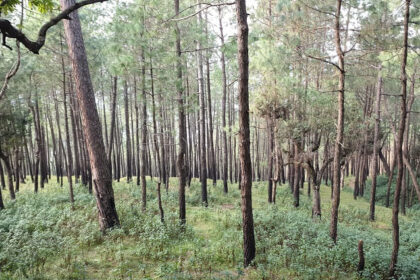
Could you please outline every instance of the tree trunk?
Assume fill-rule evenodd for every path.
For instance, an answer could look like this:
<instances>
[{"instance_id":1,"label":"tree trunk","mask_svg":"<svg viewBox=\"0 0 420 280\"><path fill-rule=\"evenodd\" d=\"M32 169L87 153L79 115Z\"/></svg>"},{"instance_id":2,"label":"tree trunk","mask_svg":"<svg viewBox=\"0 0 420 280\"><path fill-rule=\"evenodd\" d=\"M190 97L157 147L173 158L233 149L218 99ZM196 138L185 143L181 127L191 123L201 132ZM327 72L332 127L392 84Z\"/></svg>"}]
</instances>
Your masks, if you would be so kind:
<instances>
[{"instance_id":1,"label":"tree trunk","mask_svg":"<svg viewBox=\"0 0 420 280\"><path fill-rule=\"evenodd\" d=\"M0 159L2 159L5 166L6 171L7 175L9 191L10 196L11 200L15 200L16 196L15 197L15 192L13 182L13 174L9 159L9 156L5 154L0 150Z\"/></svg>"},{"instance_id":2,"label":"tree trunk","mask_svg":"<svg viewBox=\"0 0 420 280\"><path fill-rule=\"evenodd\" d=\"M223 152L223 170L222 174L223 178L223 187L224 193L228 193L228 150L226 130L226 114L227 92L227 83L226 72L225 57L223 49L221 49L221 59L220 57L222 68L222 89L223 93L222 98L222 130ZM222 20L221 7L219 7L219 19L220 37L222 48L224 45L224 37Z\"/></svg>"},{"instance_id":3,"label":"tree trunk","mask_svg":"<svg viewBox=\"0 0 420 280\"><path fill-rule=\"evenodd\" d=\"M112 151L114 142L114 138L116 121L116 114L117 92L118 78L116 75L113 79L112 101L111 118L110 141L109 139L108 161L109 163L111 162ZM110 164L110 168L112 172L111 164ZM111 175L112 177L112 173L111 171Z\"/></svg>"},{"instance_id":4,"label":"tree trunk","mask_svg":"<svg viewBox=\"0 0 420 280\"><path fill-rule=\"evenodd\" d=\"M125 119L126 139L126 154L127 152L126 161L127 169L126 173L127 177L127 183L131 182L132 178L132 167L131 162L132 164L131 157L131 146L130 129L129 108L128 91L128 87L126 79L124 82L124 94L125 114Z\"/></svg>"},{"instance_id":5,"label":"tree trunk","mask_svg":"<svg viewBox=\"0 0 420 280\"><path fill-rule=\"evenodd\" d=\"M3 191L6 187L5 179L4 175L4 171L1 163L0 161L0 186L2 190L3 188Z\"/></svg>"},{"instance_id":6,"label":"tree trunk","mask_svg":"<svg viewBox=\"0 0 420 280\"><path fill-rule=\"evenodd\" d=\"M16 181L15 187L15 191L18 192L19 192L20 180L20 168L19 159L20 155L19 151L19 147L16 147L15 150L15 175L15 183Z\"/></svg>"},{"instance_id":7,"label":"tree trunk","mask_svg":"<svg viewBox=\"0 0 420 280\"><path fill-rule=\"evenodd\" d=\"M244 267L249 266L255 257L256 250L255 245L254 229L252 203L252 170L250 152L250 139L249 116L249 102L248 83L249 69L248 46L248 30L246 6L245 0L236 0L236 12L238 27L237 43L238 45L238 57L239 75L238 84L239 106L239 154L241 169L241 200L244 256Z\"/></svg>"},{"instance_id":8,"label":"tree trunk","mask_svg":"<svg viewBox=\"0 0 420 280\"><path fill-rule=\"evenodd\" d=\"M338 211L340 200L340 178L342 151L344 128L344 102L345 80L344 58L344 54L341 47L340 30L340 19L342 0L337 0L337 4L335 18L335 42L338 59L339 76L338 101L338 109L337 132L334 150L333 182L332 186L333 190L330 235L335 244L337 238Z\"/></svg>"},{"instance_id":9,"label":"tree trunk","mask_svg":"<svg viewBox=\"0 0 420 280\"><path fill-rule=\"evenodd\" d=\"M197 40L197 49L199 50L197 53L198 79L199 96L200 114L200 148L200 173L202 204L206 207L208 206L207 189L207 174L206 141L206 125L205 118L206 120L205 111L205 98L204 85L203 64L203 60L201 50L201 45L200 40ZM199 12L197 16L198 20L198 25L201 26L202 20L201 12ZM202 5L198 5L199 11Z\"/></svg>"},{"instance_id":10,"label":"tree trunk","mask_svg":"<svg viewBox=\"0 0 420 280\"><path fill-rule=\"evenodd\" d=\"M375 220L375 208L376 188L377 180L378 158L378 153L380 148L379 144L380 116L380 111L381 93L382 85L381 66L379 72L377 90L376 96L375 113L374 139L373 146L373 160L371 172L372 172L372 184L371 188L370 207L370 220L373 221Z\"/></svg>"},{"instance_id":11,"label":"tree trunk","mask_svg":"<svg viewBox=\"0 0 420 280\"><path fill-rule=\"evenodd\" d=\"M181 224L185 224L186 222L185 193L185 189L187 173L186 155L187 145L187 136L185 124L184 100L182 84L182 73L181 46L180 31L177 23L175 23L175 30L176 40L175 44L177 57L176 65L177 81L176 83L178 96L178 100L179 144L179 150L178 154L177 165L179 181L179 217ZM178 16L179 12L179 0L174 0L175 15Z\"/></svg>"},{"instance_id":12,"label":"tree trunk","mask_svg":"<svg viewBox=\"0 0 420 280\"><path fill-rule=\"evenodd\" d=\"M142 153L141 174L142 198L142 210L144 211L146 210L147 196L146 174L147 166L147 108L147 98L145 84L145 77L146 79L145 73L146 69L144 53L144 49L142 49L141 59L142 61L141 71L142 75L142 100L141 98L142 104L142 128L141 143L142 141L141 149Z\"/></svg>"},{"instance_id":13,"label":"tree trunk","mask_svg":"<svg viewBox=\"0 0 420 280\"><path fill-rule=\"evenodd\" d=\"M385 206L388 208L390 203L390 196L391 188L394 172L396 165L397 160L395 157L397 154L397 145L395 140L394 138L393 147L393 153L394 157L391 163L390 174L388 178L387 186L387 190Z\"/></svg>"},{"instance_id":14,"label":"tree trunk","mask_svg":"<svg viewBox=\"0 0 420 280\"><path fill-rule=\"evenodd\" d=\"M84 133L87 145L95 191L97 206L99 214L99 222L101 230L104 231L109 228L119 225L119 221L115 206L112 184L112 179L108 159L103 155L106 155L102 134L102 130L96 106L94 93L90 77L88 63L83 40L80 22L77 11L75 11L70 16L72 20L65 21L64 25L70 57L72 62L73 73L76 85L76 90L79 102L82 119ZM75 0L60 0L61 8L63 10L75 4Z\"/></svg>"},{"instance_id":15,"label":"tree trunk","mask_svg":"<svg viewBox=\"0 0 420 280\"><path fill-rule=\"evenodd\" d=\"M274 144L274 140L273 121L271 116L270 115L267 119L267 124L268 144L268 153L267 157L268 165L268 201L269 203L273 202L272 199L272 195L273 189L272 191L273 185L273 158Z\"/></svg>"},{"instance_id":16,"label":"tree trunk","mask_svg":"<svg viewBox=\"0 0 420 280\"><path fill-rule=\"evenodd\" d=\"M396 140L397 140L396 155L398 170L393 206L392 214L393 236L393 246L389 271L389 278L394 278L397 264L399 247L399 220L398 220L400 196L403 176L404 169L403 162L403 152L402 150L404 135L407 113L406 107L407 89L407 77L406 70L408 47L408 28L410 13L410 6L411 0L406 0L405 3L404 30L403 50L401 68L401 101L400 124Z\"/></svg>"}]
</instances>

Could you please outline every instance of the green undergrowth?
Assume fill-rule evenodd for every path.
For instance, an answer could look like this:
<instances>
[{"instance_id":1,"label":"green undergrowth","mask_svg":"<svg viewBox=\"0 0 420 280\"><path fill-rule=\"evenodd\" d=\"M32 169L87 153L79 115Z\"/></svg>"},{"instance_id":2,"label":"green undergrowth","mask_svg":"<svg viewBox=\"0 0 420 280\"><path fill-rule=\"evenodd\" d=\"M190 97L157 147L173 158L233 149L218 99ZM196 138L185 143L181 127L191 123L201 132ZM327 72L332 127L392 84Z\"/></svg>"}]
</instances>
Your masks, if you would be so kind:
<instances>
[{"instance_id":1,"label":"green undergrowth","mask_svg":"<svg viewBox=\"0 0 420 280\"><path fill-rule=\"evenodd\" d=\"M377 184L375 198L376 204L384 206L386 205L386 198L388 183L388 177L380 174L377 178ZM412 185L411 178L406 178L406 182L410 184L410 187L406 194L407 196L406 202L408 206L410 200L412 203L411 208L415 210L420 210L420 204L417 199L417 197ZM395 173L392 182L390 192L390 198L389 203L392 208L397 174ZM371 190L371 186L372 182L369 178L366 183L366 188L364 193L364 197L368 200L370 200Z\"/></svg>"},{"instance_id":2,"label":"green undergrowth","mask_svg":"<svg viewBox=\"0 0 420 280\"><path fill-rule=\"evenodd\" d=\"M147 211L141 211L141 191L139 186L122 181L114 184L117 208L122 226L102 235L98 227L95 199L83 186L75 185L75 203L73 209L69 203L67 187L61 188L53 180L37 194L32 193L32 184L23 185L14 202L9 200L7 190L3 192L7 209L0 211L0 279L237 279L385 279L392 247L391 210L379 205L376 209L376 222L368 222L369 203L364 199L354 200L350 190L345 189L342 193L339 215L339 229L338 242L334 245L329 236L330 200L330 187L322 186L321 191L323 216L319 221L313 221L310 216L311 199L306 196L306 189L302 191L301 204L298 209L293 207L292 196L287 186L279 187L276 204L270 206L266 201L266 182L254 182L253 187L254 218L257 253L254 265L246 270L242 269L242 235L240 205L240 194L237 184L229 184L229 194L224 194L221 181L214 187L209 180L209 208L202 207L200 200L200 186L198 181L193 180L191 187L187 189L187 226L181 227L178 222L178 208L177 179L172 178L168 193L162 188L162 200L165 212L165 223L161 224L156 197L156 183L148 178ZM400 279L420 279L420 211L409 209L406 216L401 217L401 242L398 272ZM364 241L366 268L361 274L357 273L358 255L357 246L359 239Z\"/></svg>"}]
</instances>

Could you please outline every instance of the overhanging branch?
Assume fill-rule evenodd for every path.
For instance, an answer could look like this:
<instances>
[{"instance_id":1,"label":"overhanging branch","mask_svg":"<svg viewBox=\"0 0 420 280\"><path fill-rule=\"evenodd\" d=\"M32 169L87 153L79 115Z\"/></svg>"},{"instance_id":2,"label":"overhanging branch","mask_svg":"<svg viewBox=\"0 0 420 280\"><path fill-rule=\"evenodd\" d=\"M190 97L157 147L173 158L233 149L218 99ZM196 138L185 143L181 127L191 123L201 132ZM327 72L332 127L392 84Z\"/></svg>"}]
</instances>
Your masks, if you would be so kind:
<instances>
[{"instance_id":1,"label":"overhanging branch","mask_svg":"<svg viewBox=\"0 0 420 280\"><path fill-rule=\"evenodd\" d=\"M109 0L84 0L73 5L69 7L51 19L42 26L39 31L37 40L35 41L30 40L25 34L11 24L8 20L0 18L0 31L3 36L3 40L2 44L6 47L6 38L13 38L21 43L29 50L35 54L38 54L40 49L44 46L48 30L53 26L57 24L64 19L70 19L69 15L76 10L84 6L100 2L104 2Z\"/></svg>"}]
</instances>

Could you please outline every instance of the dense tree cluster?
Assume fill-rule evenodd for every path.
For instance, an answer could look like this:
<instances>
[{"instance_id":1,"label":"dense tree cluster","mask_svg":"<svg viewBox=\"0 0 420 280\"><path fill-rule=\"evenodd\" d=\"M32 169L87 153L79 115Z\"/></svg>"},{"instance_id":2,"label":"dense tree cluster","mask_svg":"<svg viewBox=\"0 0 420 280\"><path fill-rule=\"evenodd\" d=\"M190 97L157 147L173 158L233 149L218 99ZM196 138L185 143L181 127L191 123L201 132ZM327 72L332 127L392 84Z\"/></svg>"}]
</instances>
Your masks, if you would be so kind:
<instances>
[{"instance_id":1,"label":"dense tree cluster","mask_svg":"<svg viewBox=\"0 0 420 280\"><path fill-rule=\"evenodd\" d=\"M180 227L187 223L185 192L193 178L199 178L202 206L209 207L211 193L207 191L221 179L225 195L238 191L228 189L228 182L237 183L241 193L244 265L251 265L256 253L252 204L252 182L267 181L267 204L276 204L277 187L288 183L295 207L300 207L302 194L312 196L312 215L314 224L322 217L320 188L331 188L332 207L329 236L335 242L340 239L340 191L346 187L352 188L354 200L370 195L369 219L374 222L378 175L388 176L386 207L392 207L393 246L389 269L390 278L396 275L399 245L399 215L420 202L420 166L418 81L419 77L419 3L415 1L368 1L258 0L247 6L245 1L204 3L185 0L144 1L60 0L59 5L51 0L33 1L3 0L0 5L2 42L0 71L5 77L0 96L0 180L3 189L8 186L11 199L19 199L19 183L26 180L33 183L35 193L55 176L60 187L67 176L70 201L74 204L73 181L84 184L96 198L100 228L104 231L121 225L114 201L113 180L141 185L141 207L144 212L148 206L148 192L157 191L160 220L165 222L164 209L161 198L161 184L168 193L170 177L178 177ZM158 181L157 190L148 189L146 176ZM362 240L359 246L363 262L358 269L364 268L363 244ZM0 190L0 209L5 208Z\"/></svg>"}]
</instances>

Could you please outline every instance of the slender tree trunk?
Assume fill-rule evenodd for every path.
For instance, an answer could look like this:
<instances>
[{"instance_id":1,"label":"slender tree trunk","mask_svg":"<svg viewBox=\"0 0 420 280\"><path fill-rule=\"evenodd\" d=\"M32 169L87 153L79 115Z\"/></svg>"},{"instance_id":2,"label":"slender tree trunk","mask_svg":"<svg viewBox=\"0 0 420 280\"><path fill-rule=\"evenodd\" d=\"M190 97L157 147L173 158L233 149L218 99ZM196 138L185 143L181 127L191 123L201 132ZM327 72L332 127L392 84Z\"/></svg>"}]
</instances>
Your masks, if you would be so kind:
<instances>
[{"instance_id":1,"label":"slender tree trunk","mask_svg":"<svg viewBox=\"0 0 420 280\"><path fill-rule=\"evenodd\" d=\"M127 183L131 182L132 178L132 169L131 162L132 164L131 157L131 146L130 127L129 110L128 89L127 81L125 79L124 84L124 94L125 114L126 144L126 152L127 154L126 159L127 173L126 171L127 179Z\"/></svg>"},{"instance_id":2,"label":"slender tree trunk","mask_svg":"<svg viewBox=\"0 0 420 280\"><path fill-rule=\"evenodd\" d=\"M241 169L241 198L243 237L244 261L244 267L249 266L255 257L256 250L255 245L254 229L252 205L252 170L250 152L250 139L249 116L249 102L248 83L249 69L248 46L248 30L246 6L245 0L236 0L236 12L238 27L238 34L237 36L238 50L239 79L238 84L239 106L239 154Z\"/></svg>"},{"instance_id":3,"label":"slender tree trunk","mask_svg":"<svg viewBox=\"0 0 420 280\"><path fill-rule=\"evenodd\" d=\"M404 135L407 113L406 107L407 87L407 77L406 70L408 47L408 35L411 0L406 0L405 3L404 29L403 50L401 68L401 102L400 123L398 133L396 139L396 153L395 157L397 161L398 170L393 206L392 214L393 236L393 246L389 271L389 278L394 278L397 264L399 247L399 220L398 220L400 196L403 176L404 169L403 162L403 152L402 150Z\"/></svg>"},{"instance_id":4,"label":"slender tree trunk","mask_svg":"<svg viewBox=\"0 0 420 280\"><path fill-rule=\"evenodd\" d=\"M81 156L79 150L79 142L77 130L78 103L75 94L73 87L72 75L71 77L70 75L69 86L69 104L70 104L69 108L71 125L72 129L74 153L74 167L75 183L77 184L79 181L81 170L80 164L81 160Z\"/></svg>"},{"instance_id":5,"label":"slender tree trunk","mask_svg":"<svg viewBox=\"0 0 420 280\"><path fill-rule=\"evenodd\" d=\"M336 50L338 57L339 84L338 93L338 109L337 132L334 151L333 182L332 186L333 190L330 235L335 243L337 239L338 210L340 201L340 178L342 151L344 128L344 102L345 80L344 58L344 54L341 47L340 28L340 19L342 0L336 0L337 4L335 18L335 38Z\"/></svg>"},{"instance_id":6,"label":"slender tree trunk","mask_svg":"<svg viewBox=\"0 0 420 280\"><path fill-rule=\"evenodd\" d=\"M15 183L16 181L15 188L16 192L19 192L20 180L20 170L19 157L20 159L19 147L16 147L15 150L15 175Z\"/></svg>"},{"instance_id":7,"label":"slender tree trunk","mask_svg":"<svg viewBox=\"0 0 420 280\"><path fill-rule=\"evenodd\" d=\"M5 179L4 175L4 171L1 163L0 161L0 186L2 190L3 188L3 191L6 187Z\"/></svg>"},{"instance_id":8,"label":"slender tree trunk","mask_svg":"<svg viewBox=\"0 0 420 280\"><path fill-rule=\"evenodd\" d=\"M299 179L299 164L297 163L298 161L299 153L298 144L296 143L293 144L294 150L294 158L296 163L294 165L294 174L293 176L294 180L293 189L294 205L295 207L299 207L300 201Z\"/></svg>"},{"instance_id":9,"label":"slender tree trunk","mask_svg":"<svg viewBox=\"0 0 420 280\"><path fill-rule=\"evenodd\" d=\"M272 197L273 189L272 191L273 185L273 159L274 141L273 120L271 116L270 115L267 119L267 124L268 144L268 154L267 158L268 164L268 202L270 203L274 201L272 201Z\"/></svg>"},{"instance_id":10,"label":"slender tree trunk","mask_svg":"<svg viewBox=\"0 0 420 280\"><path fill-rule=\"evenodd\" d=\"M210 67L210 55L208 50L206 50L206 73L207 77L206 82L207 88L208 122L208 141L210 148L209 163L211 175L210 175L213 180L213 185L215 186L217 181L216 174L216 167L215 154L214 143L213 116L212 105L211 90ZM208 44L208 39L208 13L206 13L205 22L206 20L206 38Z\"/></svg>"},{"instance_id":11,"label":"slender tree trunk","mask_svg":"<svg viewBox=\"0 0 420 280\"><path fill-rule=\"evenodd\" d=\"M118 82L118 78L116 75L113 79L112 101L111 118L110 141L109 139L108 161L110 163L111 161L112 151L114 142L114 138L116 122L116 112L117 94ZM110 168L112 172L111 164L110 164Z\"/></svg>"},{"instance_id":12,"label":"slender tree trunk","mask_svg":"<svg viewBox=\"0 0 420 280\"><path fill-rule=\"evenodd\" d=\"M182 84L181 46L180 31L177 23L175 23L175 30L176 40L175 44L177 57L176 67L177 79L176 83L178 95L178 111L179 133L179 150L178 154L177 165L179 181L179 217L181 224L185 224L186 220L185 195L185 189L187 173L186 155L187 147L187 136L185 123L184 100ZM179 0L174 0L175 11L175 15L178 16L179 12Z\"/></svg>"},{"instance_id":13,"label":"slender tree trunk","mask_svg":"<svg viewBox=\"0 0 420 280\"><path fill-rule=\"evenodd\" d=\"M136 149L135 150L137 164L136 169L136 185L140 187L140 169L141 165L140 158L140 146L139 127L139 119L140 121L139 112L139 107L137 93L137 87L136 78L134 78L134 87L135 105L136 125L136 132L135 136L136 146L135 144Z\"/></svg>"},{"instance_id":14,"label":"slender tree trunk","mask_svg":"<svg viewBox=\"0 0 420 280\"><path fill-rule=\"evenodd\" d=\"M55 92L54 95L54 100L55 116L57 125L58 135L58 163L57 161L59 173L60 174L56 175L60 177L60 185L62 188L63 184L63 164L64 150L61 131L61 127L59 115L59 110L57 98ZM65 73L63 72L64 83L63 84L63 91L65 87ZM62 62L64 63L64 59Z\"/></svg>"},{"instance_id":15,"label":"slender tree trunk","mask_svg":"<svg viewBox=\"0 0 420 280\"><path fill-rule=\"evenodd\" d=\"M200 170L201 192L202 204L206 207L208 206L207 189L207 172L206 143L206 137L205 106L206 108L205 101L204 83L203 66L203 60L201 50L201 45L200 40L197 40L197 49L199 50L197 53L198 79L199 98L200 112ZM198 20L197 19L199 27L202 23L201 12L199 12L197 16ZM198 5L199 11L202 5Z\"/></svg>"},{"instance_id":16,"label":"slender tree trunk","mask_svg":"<svg viewBox=\"0 0 420 280\"><path fill-rule=\"evenodd\" d=\"M2 195L2 188L0 188L0 210L4 209L5 208ZM0 162L0 175L4 181L4 177L1 176L3 176L1 164Z\"/></svg>"},{"instance_id":17,"label":"slender tree trunk","mask_svg":"<svg viewBox=\"0 0 420 280\"><path fill-rule=\"evenodd\" d=\"M373 152L372 175L372 184L371 188L370 207L370 219L371 221L375 220L375 208L376 188L377 180L378 158L378 152L380 148L379 144L380 116L381 93L382 85L381 66L379 72L377 90L376 96L375 113L374 139L373 146Z\"/></svg>"},{"instance_id":18,"label":"slender tree trunk","mask_svg":"<svg viewBox=\"0 0 420 280\"><path fill-rule=\"evenodd\" d=\"M161 181L157 182L157 191L158 201L158 205L160 216L161 222L164 223L164 211L162 206L161 193L161 182L159 182Z\"/></svg>"},{"instance_id":19,"label":"slender tree trunk","mask_svg":"<svg viewBox=\"0 0 420 280\"><path fill-rule=\"evenodd\" d=\"M159 179L159 182L162 182L163 176L160 153L159 148L159 140L158 138L159 132L156 119L156 106L155 99L154 82L153 69L152 58L150 58L150 71L151 85L152 107L153 133L154 131L153 138L154 147L155 151L157 160L157 167ZM164 144L162 140L161 145L162 147ZM160 190L160 184L159 186L159 192Z\"/></svg>"},{"instance_id":20,"label":"slender tree trunk","mask_svg":"<svg viewBox=\"0 0 420 280\"><path fill-rule=\"evenodd\" d=\"M223 152L223 170L222 174L223 178L223 189L225 193L228 193L228 150L226 130L226 114L227 92L227 83L226 72L225 57L223 49L221 51L221 59L220 57L222 68L222 89L223 93L222 98L222 130ZM222 11L220 6L219 9L219 21L220 35L221 45L224 46L224 37L222 19Z\"/></svg>"},{"instance_id":21,"label":"slender tree trunk","mask_svg":"<svg viewBox=\"0 0 420 280\"><path fill-rule=\"evenodd\" d=\"M141 74L142 72L142 130L142 142L141 149L142 153L141 174L142 196L142 210L145 211L146 209L147 198L146 194L147 188L146 181L147 159L147 132L148 134L147 127L147 98L145 84L146 72L145 74L146 69L144 51L142 48L141 60L142 58Z\"/></svg>"},{"instance_id":22,"label":"slender tree trunk","mask_svg":"<svg viewBox=\"0 0 420 280\"><path fill-rule=\"evenodd\" d=\"M12 168L10 164L9 156L5 154L0 150L0 159L3 160L3 164L4 163L7 175L9 192L11 200L15 200L16 196L15 197L15 192L13 182L13 173Z\"/></svg>"},{"instance_id":23,"label":"slender tree trunk","mask_svg":"<svg viewBox=\"0 0 420 280\"><path fill-rule=\"evenodd\" d=\"M111 172L109 168L109 163L105 155L105 149L102 134L102 130L96 106L94 93L90 77L89 68L83 40L80 22L77 11L75 11L70 16L72 20L65 21L64 25L70 57L72 62L73 73L75 78L76 88L82 118L83 128L88 150L94 185L99 219L100 228L104 231L109 228L119 225L119 221L115 206ZM60 0L61 7L63 10L75 4L75 0Z\"/></svg>"},{"instance_id":24,"label":"slender tree trunk","mask_svg":"<svg viewBox=\"0 0 420 280\"><path fill-rule=\"evenodd\" d=\"M67 175L69 187L70 202L73 204L74 203L73 182L72 178L73 166L73 161L71 148L70 139L70 131L68 117L68 113L67 94L65 86L63 89L63 96L64 114L65 128L67 151L67 165L66 167L67 171ZM63 71L63 73L63 78L65 75ZM37 161L38 163L38 158Z\"/></svg>"}]
</instances>

